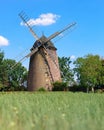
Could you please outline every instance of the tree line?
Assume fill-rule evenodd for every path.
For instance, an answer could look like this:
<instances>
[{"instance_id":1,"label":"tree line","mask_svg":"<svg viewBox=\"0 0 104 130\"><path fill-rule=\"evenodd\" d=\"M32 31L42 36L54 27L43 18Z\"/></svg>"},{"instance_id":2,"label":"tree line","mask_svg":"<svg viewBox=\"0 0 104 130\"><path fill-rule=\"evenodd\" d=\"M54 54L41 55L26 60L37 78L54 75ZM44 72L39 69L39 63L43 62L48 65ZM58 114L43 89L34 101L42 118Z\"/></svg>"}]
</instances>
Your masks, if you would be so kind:
<instances>
[{"instance_id":1,"label":"tree line","mask_svg":"<svg viewBox=\"0 0 104 130\"><path fill-rule=\"evenodd\" d=\"M84 91L88 92L91 91L93 92L98 89L103 90L104 86L104 59L97 55L87 54L89 55L87 55L83 57L78 57L72 64L70 57L58 57L62 80L62 84L58 83L55 84L61 86L62 90L63 90L62 86L67 89L71 91ZM12 59L5 59L3 51L0 51L0 91L15 91L26 90L27 78L28 72L26 68L20 63L13 68L12 68L15 63L16 65L16 61ZM74 67L71 67L72 66ZM59 88L58 89L59 91Z\"/></svg>"},{"instance_id":2,"label":"tree line","mask_svg":"<svg viewBox=\"0 0 104 130\"><path fill-rule=\"evenodd\" d=\"M69 86L69 90L76 91L83 91L87 92L91 91L94 92L96 90L100 90L104 91L104 59L102 58L98 55L95 55L89 54L83 57L79 57L73 62L73 66L75 67L71 68L70 66L71 62L70 57L65 57L59 58L59 62L60 70L61 70L63 75L62 76L63 82L67 82Z\"/></svg>"}]
</instances>

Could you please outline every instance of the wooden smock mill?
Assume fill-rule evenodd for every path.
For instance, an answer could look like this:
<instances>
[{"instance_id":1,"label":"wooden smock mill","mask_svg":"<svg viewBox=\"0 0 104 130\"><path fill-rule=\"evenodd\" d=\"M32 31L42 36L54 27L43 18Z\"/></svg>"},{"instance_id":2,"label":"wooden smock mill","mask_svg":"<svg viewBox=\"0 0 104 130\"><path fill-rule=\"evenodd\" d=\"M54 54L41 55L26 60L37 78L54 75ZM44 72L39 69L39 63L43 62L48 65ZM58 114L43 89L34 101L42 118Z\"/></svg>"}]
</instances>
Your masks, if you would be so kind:
<instances>
[{"instance_id":1,"label":"wooden smock mill","mask_svg":"<svg viewBox=\"0 0 104 130\"><path fill-rule=\"evenodd\" d=\"M29 26L28 20L26 15L23 12L19 14L20 17L23 21L26 26L27 24L27 26L32 34L36 40L33 46L30 50L31 50L31 52L20 60L19 62L20 62L29 57L30 57L29 70L28 75L27 86L29 91L33 91L38 90L38 89L43 87L47 90L52 90L52 83L56 81L61 81L60 69L59 68L58 57L56 52L57 50L53 43L52 44L51 40L59 35L72 27L76 24L75 22L70 24L60 31L58 31L51 35L47 38L47 37L43 35L39 38L36 33L35 33L30 25Z\"/></svg>"}]
</instances>

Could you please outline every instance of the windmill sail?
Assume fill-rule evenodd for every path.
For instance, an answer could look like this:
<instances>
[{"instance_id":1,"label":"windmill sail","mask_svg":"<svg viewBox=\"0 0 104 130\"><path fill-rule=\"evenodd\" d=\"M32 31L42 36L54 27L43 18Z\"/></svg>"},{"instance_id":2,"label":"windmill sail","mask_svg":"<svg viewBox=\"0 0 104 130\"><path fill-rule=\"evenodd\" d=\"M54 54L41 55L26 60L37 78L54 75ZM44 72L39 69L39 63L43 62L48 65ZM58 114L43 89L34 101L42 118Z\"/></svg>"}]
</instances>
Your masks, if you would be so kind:
<instances>
[{"instance_id":1,"label":"windmill sail","mask_svg":"<svg viewBox=\"0 0 104 130\"><path fill-rule=\"evenodd\" d=\"M70 24L60 31L56 32L50 36L48 37L46 42L47 42L56 37L67 30L76 25L76 22Z\"/></svg>"},{"instance_id":2,"label":"windmill sail","mask_svg":"<svg viewBox=\"0 0 104 130\"><path fill-rule=\"evenodd\" d=\"M29 24L27 20L28 18L24 12L20 12L22 13L19 13L20 18L23 20L24 24L26 24L28 27L30 31L36 40L40 39L39 38L35 32L34 32L32 28Z\"/></svg>"}]
</instances>

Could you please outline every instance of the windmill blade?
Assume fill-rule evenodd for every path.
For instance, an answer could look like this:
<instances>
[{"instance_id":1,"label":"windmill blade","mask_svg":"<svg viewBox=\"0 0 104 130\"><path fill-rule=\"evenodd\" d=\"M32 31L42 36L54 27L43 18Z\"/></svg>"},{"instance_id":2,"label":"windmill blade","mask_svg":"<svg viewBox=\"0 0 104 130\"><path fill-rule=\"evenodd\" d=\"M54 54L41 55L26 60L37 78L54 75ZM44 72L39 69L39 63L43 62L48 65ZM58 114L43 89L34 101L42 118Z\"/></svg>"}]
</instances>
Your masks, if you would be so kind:
<instances>
[{"instance_id":1,"label":"windmill blade","mask_svg":"<svg viewBox=\"0 0 104 130\"><path fill-rule=\"evenodd\" d=\"M40 39L39 38L35 32L34 32L32 28L29 24L27 18L28 20L27 14L26 16L24 12L20 12L22 13L19 13L19 15L22 20L28 27L30 31L36 40Z\"/></svg>"},{"instance_id":2,"label":"windmill blade","mask_svg":"<svg viewBox=\"0 0 104 130\"><path fill-rule=\"evenodd\" d=\"M49 50L47 53L49 57L50 57L52 61L55 65L57 68L58 70L59 68L59 67L52 55L49 53ZM60 73L64 78L64 75L62 71L60 69Z\"/></svg>"},{"instance_id":3,"label":"windmill blade","mask_svg":"<svg viewBox=\"0 0 104 130\"><path fill-rule=\"evenodd\" d=\"M13 69L16 65L17 67L18 63L20 63L24 61L29 57L36 53L38 50L38 48L36 48L33 50L28 54L21 59L15 64L10 68Z\"/></svg>"},{"instance_id":4,"label":"windmill blade","mask_svg":"<svg viewBox=\"0 0 104 130\"><path fill-rule=\"evenodd\" d=\"M38 51L38 47L35 48L35 49L31 51L27 56L26 54L26 58L30 57L31 56L37 52Z\"/></svg>"},{"instance_id":5,"label":"windmill blade","mask_svg":"<svg viewBox=\"0 0 104 130\"><path fill-rule=\"evenodd\" d=\"M59 69L59 68L55 60L52 55L51 55L49 51L47 51L48 56L49 56L57 68Z\"/></svg>"},{"instance_id":6,"label":"windmill blade","mask_svg":"<svg viewBox=\"0 0 104 130\"><path fill-rule=\"evenodd\" d=\"M54 63L58 70L59 68L59 67L55 60L48 50L46 48L47 54L51 59L53 63ZM60 69L60 73L64 78L64 75L62 71Z\"/></svg>"},{"instance_id":7,"label":"windmill blade","mask_svg":"<svg viewBox=\"0 0 104 130\"><path fill-rule=\"evenodd\" d=\"M58 70L59 68L59 67L54 58L53 57L46 48L44 48L46 53L47 53L47 56L51 58L52 62L54 63ZM48 61L47 61L46 56L45 58L47 62L47 66L48 66L50 75L53 82L54 82L54 79L52 74L51 73L51 72ZM60 70L61 77L62 75L64 78L64 75L62 71Z\"/></svg>"},{"instance_id":8,"label":"windmill blade","mask_svg":"<svg viewBox=\"0 0 104 130\"><path fill-rule=\"evenodd\" d=\"M47 72L50 76L50 79L53 83L54 80L50 67L49 63L46 57L47 50L46 52L46 50L43 46L43 49L39 51L43 58L44 58L44 62L45 62L48 68L48 70L46 67Z\"/></svg>"},{"instance_id":9,"label":"windmill blade","mask_svg":"<svg viewBox=\"0 0 104 130\"><path fill-rule=\"evenodd\" d=\"M47 42L59 35L65 31L76 25L76 22L70 24L60 31L56 32L50 36L48 38L45 42Z\"/></svg>"},{"instance_id":10,"label":"windmill blade","mask_svg":"<svg viewBox=\"0 0 104 130\"><path fill-rule=\"evenodd\" d=\"M17 66L18 64L19 63L24 61L27 57L26 56L21 59L11 67L11 70Z\"/></svg>"},{"instance_id":11,"label":"windmill blade","mask_svg":"<svg viewBox=\"0 0 104 130\"><path fill-rule=\"evenodd\" d=\"M48 57L52 58L51 59L58 69L59 69L59 68L55 60L48 50L49 49L45 49L47 48L43 45L43 47Z\"/></svg>"}]
</instances>

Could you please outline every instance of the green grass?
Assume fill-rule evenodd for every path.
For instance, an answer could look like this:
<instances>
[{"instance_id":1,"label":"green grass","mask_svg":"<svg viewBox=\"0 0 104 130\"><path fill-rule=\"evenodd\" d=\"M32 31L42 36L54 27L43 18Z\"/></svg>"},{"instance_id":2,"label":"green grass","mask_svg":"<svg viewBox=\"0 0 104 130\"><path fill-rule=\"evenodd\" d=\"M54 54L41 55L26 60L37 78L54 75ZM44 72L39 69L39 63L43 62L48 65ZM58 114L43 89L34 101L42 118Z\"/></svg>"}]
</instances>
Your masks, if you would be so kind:
<instances>
[{"instance_id":1,"label":"green grass","mask_svg":"<svg viewBox=\"0 0 104 130\"><path fill-rule=\"evenodd\" d=\"M0 130L104 130L104 94L88 94L80 93L60 92L33 92L35 93L27 92L14 92L7 93L9 92L5 93L0 93Z\"/></svg>"}]
</instances>

